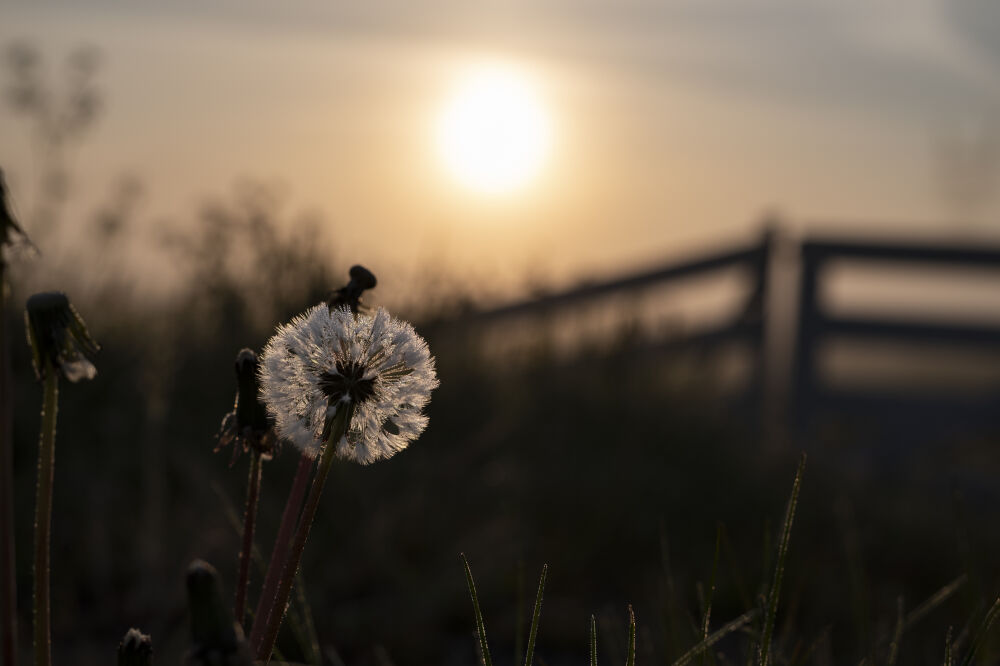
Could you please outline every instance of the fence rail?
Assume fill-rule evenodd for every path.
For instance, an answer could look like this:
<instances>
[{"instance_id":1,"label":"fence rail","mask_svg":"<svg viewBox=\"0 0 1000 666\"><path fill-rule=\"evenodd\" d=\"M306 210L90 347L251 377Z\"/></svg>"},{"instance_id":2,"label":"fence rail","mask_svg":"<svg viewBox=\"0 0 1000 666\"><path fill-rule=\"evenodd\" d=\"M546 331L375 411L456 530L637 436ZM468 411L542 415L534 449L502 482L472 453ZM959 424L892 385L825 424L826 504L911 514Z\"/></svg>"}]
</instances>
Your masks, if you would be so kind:
<instances>
[{"instance_id":1,"label":"fence rail","mask_svg":"<svg viewBox=\"0 0 1000 666\"><path fill-rule=\"evenodd\" d=\"M938 266L995 270L997 286L1000 290L1000 248L949 243L867 242L837 239L808 239L798 244L796 303L786 305L797 309L792 331L771 329L767 309L779 301L770 282L774 262L784 261L776 250L777 234L768 231L755 243L708 254L620 279L591 284L486 311L474 312L463 318L463 325L489 326L502 321L522 317L542 317L625 295L639 295L652 288L744 267L750 286L748 297L728 319L707 329L642 343L641 352L692 347L708 349L737 340L748 343L754 354L746 402L760 407L766 390L770 351L779 348L771 338L794 341L791 351L791 373L782 381L792 398L786 409L795 427L805 428L821 409L842 409L858 414L910 406L926 415L939 407L939 412L980 414L1000 428L1000 391L966 395L898 393L839 389L830 385L819 369L819 357L832 340L899 343L1000 351L1000 325L955 323L926 320L830 313L820 298L830 264L923 267Z\"/></svg>"},{"instance_id":2,"label":"fence rail","mask_svg":"<svg viewBox=\"0 0 1000 666\"><path fill-rule=\"evenodd\" d=\"M836 240L809 240L801 244L798 311L794 365L793 401L792 408L796 427L800 433L806 433L821 410L835 410L874 414L906 413L915 424L944 413L963 414L962 418L988 422L1000 427L1000 395L997 391L965 395L955 395L945 392L917 395L904 391L844 390L830 387L818 370L819 356L831 340L842 340L911 343L940 348L955 347L1000 351L1000 325L953 324L912 318L901 320L887 317L836 315L827 311L820 299L826 269L834 262L850 261L885 266L908 264L922 267L937 266L996 270L996 282L1000 289L1000 249L954 244L875 242L851 242Z\"/></svg>"},{"instance_id":3,"label":"fence rail","mask_svg":"<svg viewBox=\"0 0 1000 666\"><path fill-rule=\"evenodd\" d=\"M541 313L582 304L618 294L648 289L667 283L672 283L741 265L751 268L758 282L764 279L768 259L769 241L765 241L750 247L742 247L708 255L689 261L672 264L650 271L620 279L592 284L585 284L559 293L547 295L494 309L474 313L467 317L466 321L478 323L493 321L519 315Z\"/></svg>"}]
</instances>

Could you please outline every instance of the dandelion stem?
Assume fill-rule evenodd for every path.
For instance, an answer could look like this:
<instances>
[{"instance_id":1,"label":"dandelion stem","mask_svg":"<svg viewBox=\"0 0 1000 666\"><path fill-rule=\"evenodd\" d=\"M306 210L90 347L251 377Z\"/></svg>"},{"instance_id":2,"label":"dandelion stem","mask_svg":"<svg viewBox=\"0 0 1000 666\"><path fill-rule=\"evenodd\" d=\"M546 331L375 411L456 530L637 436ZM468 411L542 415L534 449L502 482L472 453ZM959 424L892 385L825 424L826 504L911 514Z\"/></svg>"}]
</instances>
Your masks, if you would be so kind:
<instances>
[{"instance_id":1,"label":"dandelion stem","mask_svg":"<svg viewBox=\"0 0 1000 666\"><path fill-rule=\"evenodd\" d=\"M316 459L310 454L303 452L294 478L292 487L282 515L279 530L271 556L250 633L250 646L255 653L259 648L263 632L273 608L279 579L287 558L289 547L305 496L311 472Z\"/></svg>"},{"instance_id":2,"label":"dandelion stem","mask_svg":"<svg viewBox=\"0 0 1000 666\"><path fill-rule=\"evenodd\" d=\"M50 642L50 607L49 590L51 513L54 467L54 446L56 426L58 391L58 375L50 360L46 359L41 431L40 435L35 522L34 605L34 644L35 666L51 666Z\"/></svg>"},{"instance_id":3,"label":"dandelion stem","mask_svg":"<svg viewBox=\"0 0 1000 666\"><path fill-rule=\"evenodd\" d=\"M242 626L245 617L247 590L249 582L249 570L251 561L258 502L262 473L261 454L254 448L251 454L251 459L244 519L242 547L238 562L239 568L234 605L234 618Z\"/></svg>"},{"instance_id":4,"label":"dandelion stem","mask_svg":"<svg viewBox=\"0 0 1000 666\"><path fill-rule=\"evenodd\" d=\"M0 651L0 663L15 664L17 630L16 615L16 586L13 505L13 464L11 420L12 400L6 320L6 264L0 257L0 545L0 616L0 636L2 644Z\"/></svg>"},{"instance_id":5,"label":"dandelion stem","mask_svg":"<svg viewBox=\"0 0 1000 666\"><path fill-rule=\"evenodd\" d=\"M626 666L635 666L636 638L636 627L635 616L631 605L628 606L629 615L628 644L626 662Z\"/></svg>"},{"instance_id":6,"label":"dandelion stem","mask_svg":"<svg viewBox=\"0 0 1000 666\"><path fill-rule=\"evenodd\" d=\"M325 481L334 460L336 445L347 431L354 409L354 402L339 406L333 419L330 435L324 444L323 452L296 530L295 535L288 552L288 558L284 565L271 612L266 624L256 658L266 664L270 659L284 615L287 609L292 586L297 572L307 537L317 510Z\"/></svg>"}]
</instances>

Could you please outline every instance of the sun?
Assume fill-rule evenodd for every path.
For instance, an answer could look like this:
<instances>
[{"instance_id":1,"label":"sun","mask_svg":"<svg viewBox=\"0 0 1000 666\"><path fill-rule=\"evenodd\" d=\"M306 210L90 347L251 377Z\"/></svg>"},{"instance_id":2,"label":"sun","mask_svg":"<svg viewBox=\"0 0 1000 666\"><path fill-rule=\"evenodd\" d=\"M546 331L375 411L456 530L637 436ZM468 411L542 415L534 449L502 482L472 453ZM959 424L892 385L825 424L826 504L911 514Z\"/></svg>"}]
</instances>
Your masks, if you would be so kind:
<instances>
[{"instance_id":1,"label":"sun","mask_svg":"<svg viewBox=\"0 0 1000 666\"><path fill-rule=\"evenodd\" d=\"M523 187L536 178L548 157L551 141L550 123L539 96L525 77L506 69L490 67L471 72L459 82L437 120L436 145L445 167L458 182L474 191L491 194L508 192Z\"/></svg>"}]
</instances>

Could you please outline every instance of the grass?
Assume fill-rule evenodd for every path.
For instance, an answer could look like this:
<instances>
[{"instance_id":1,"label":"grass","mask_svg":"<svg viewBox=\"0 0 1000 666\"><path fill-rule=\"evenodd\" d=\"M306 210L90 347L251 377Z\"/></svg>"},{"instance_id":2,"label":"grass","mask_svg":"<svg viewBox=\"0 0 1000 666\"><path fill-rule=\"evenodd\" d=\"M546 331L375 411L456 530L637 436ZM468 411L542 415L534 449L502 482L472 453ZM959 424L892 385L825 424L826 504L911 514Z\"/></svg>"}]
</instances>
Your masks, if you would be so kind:
<instances>
[{"instance_id":1,"label":"grass","mask_svg":"<svg viewBox=\"0 0 1000 666\"><path fill-rule=\"evenodd\" d=\"M761 609L751 609L709 634L712 600L718 568L720 547L723 537L722 526L717 527L715 549L707 594L703 601L702 619L698 627L701 639L673 662L671 666L687 666L700 657L703 663L716 662L711 648L732 634L749 629L756 620L763 618L759 633L745 633L750 655L754 653L753 645L757 646L755 658L748 659L748 665L763 666L777 662L774 634L777 621L783 580L788 563L790 542L807 458L803 453L799 460L779 537L770 587ZM897 598L896 620L883 663L892 666L897 663L904 633L949 599L968 579L964 574L937 591L907 614L902 597ZM492 664L479 597L469 563L463 552L461 558L472 603L481 664L488 666ZM969 666L987 641L989 631L1000 611L999 597L983 615L960 664ZM532 666L544 586L548 569L546 564L542 572L532 616L525 666ZM636 619L631 604L628 608L629 619L626 642L625 666L636 666ZM820 641L829 636L825 630L823 635L808 648L780 658L781 663L806 663L813 656ZM589 665L596 666L598 661L596 617L591 614L587 641ZM945 641L944 665L952 666L958 641L952 641L952 628L948 627ZM867 657L861 663L871 663Z\"/></svg>"},{"instance_id":2,"label":"grass","mask_svg":"<svg viewBox=\"0 0 1000 666\"><path fill-rule=\"evenodd\" d=\"M766 666L771 658L771 641L776 619L781 586L788 552L788 547L805 465L805 454L800 459L784 520L778 550L773 580L769 595L757 662L758 666ZM717 529L716 543L708 594L704 602L703 618L700 627L702 633L701 640L674 662L672 666L684 666L700 656L707 658L711 647L730 634L744 627L759 615L757 610L750 610L710 635L709 631L712 597L718 565L722 529L720 525ZM473 575L468 560L463 552L461 558L472 603L481 660L485 666L493 666L486 635L485 624ZM542 571L532 615L532 620L524 666L532 666L544 588L548 569L546 564ZM629 621L627 630L625 666L636 666L636 620L633 608L629 604L628 609ZM592 666L597 664L597 634L595 617L591 614L589 636L589 661Z\"/></svg>"},{"instance_id":3,"label":"grass","mask_svg":"<svg viewBox=\"0 0 1000 666\"><path fill-rule=\"evenodd\" d=\"M511 424L505 424L502 432L487 431L487 437L464 450L437 448L454 435L448 414L456 414L453 398L445 395L443 416L435 422L440 430L431 432L425 451L416 446L402 465L391 463L386 470L363 470L353 478L338 476L330 503L338 513L338 523L332 523L320 514L325 541L334 542L338 572L331 573L324 553L305 562L304 567L312 584L304 593L312 597L320 636L335 636L348 664L362 658L364 646L383 639L381 633L393 629L380 620L385 610L367 601L406 593L418 576L425 577L428 586L448 590L448 567L437 567L435 560L441 547L447 547L451 538L440 526L448 522L467 526L462 538L485 564L483 571L485 587L479 600L502 597L505 587L499 584L504 562L517 560L517 554L499 549L495 555L481 555L505 536L529 544L528 557L533 558L550 551L559 565L560 587L555 594L555 610L550 609L536 622L531 614L531 625L520 630L534 637L532 648L535 663L559 663L558 655L580 651L583 660L614 648L615 658L601 658L604 663L622 663L628 656L629 633L602 630L601 646L587 646L587 630L580 631L592 613L595 617L593 628L596 635L597 619L607 614L608 604L633 598L639 622L635 638L637 661L644 662L643 653L651 649L667 663L716 663L716 649L731 655L745 653L747 644L756 641L762 650L765 626L771 631L768 652L790 658L798 642L802 644L796 663L807 663L806 656L818 657L826 650L820 632L809 620L810 614L821 615L821 628L831 622L840 627L844 627L843 614L825 614L826 603L818 597L819 605L806 606L804 612L795 606L785 606L796 596L810 567L827 568L822 559L814 560L821 543L812 536L815 529L817 492L813 486L801 489L803 496L811 494L814 500L794 509L809 512L809 518L801 526L805 533L792 536L780 523L768 551L769 585L763 588L766 601L760 608L768 611L777 603L769 622L766 612L757 609L748 591L758 577L750 572L759 569L763 556L749 555L751 551L762 552L762 548L747 548L747 542L762 543L760 536L761 518L769 513L760 493L753 495L742 513L734 513L733 508L714 499L711 492L702 492L697 507L681 504L692 518L688 528L674 534L674 581L675 597L671 612L674 619L669 623L678 639L673 642L664 641L658 630L660 615L641 590L656 585L656 580L643 560L649 550L653 561L658 550L656 540L643 541L642 531L633 527L648 527L664 514L666 525L677 526L680 514L672 515L667 494L656 500L657 509L650 511L650 501L634 502L628 497L621 497L629 519L612 507L609 514L591 513L589 519L578 518L564 495L571 488L569 498L584 496L604 497L614 494L612 487L602 485L602 475L596 472L603 465L607 476L620 474L626 468L607 456L607 452L586 445L578 449L573 460L564 468L557 467L546 456L550 451L539 447L538 440L527 439L532 445L505 450L506 442L515 441L524 433L521 423L538 424L533 415L523 413ZM891 617L884 631L878 624L880 617L877 611L873 614L871 633L878 638L882 658L886 658L888 646L895 645L897 663L907 663L914 653L925 654L923 643L933 637L940 660L944 625L934 637L932 622L957 624L956 636L964 624L960 614L960 606L952 603L966 578L953 578L951 583L937 591L932 590L926 602L906 611L900 633L896 604L892 603L892 613L882 613L882 618ZM667 483L676 486L678 502L694 486L708 488L705 481L714 471L728 482L737 478L728 474L729 463L695 459L696 444L691 444L689 450L671 449L671 456L687 456L689 460L670 460L654 448L623 442L624 453L643 462L629 467L633 486L645 494L655 485L656 477L635 476L647 469L670 475L670 469L694 470L698 474L697 483L685 484L672 479ZM532 522L501 530L499 526L509 524L491 503L497 496L497 491L482 492L482 474L486 460L493 464L514 465L513 477L518 479L525 505L533 508L531 516ZM958 663L967 656L970 645L993 655L988 634L976 644L974 624L962 641L949 641L948 647ZM515 612L501 608L491 623L502 646L517 644L513 631ZM433 651L450 629L450 622L458 623L458 611L432 612L428 619L442 633L430 633L434 638L420 649ZM411 558L400 571L399 564L376 555L364 570L357 567L360 553L399 552ZM699 540L697 525L713 515L738 528L732 532L716 528L713 541L703 529ZM474 486L462 491L452 484L453 470L459 466L470 471L470 478L479 480L479 491ZM689 573L697 567L686 565L698 561L705 577L704 594L694 602L689 591L696 587L697 577ZM432 503L438 493L443 496L461 493L466 502L461 513L444 503ZM74 401L85 394L77 392L65 407L72 423L83 423L82 432L87 432L87 421L79 418L79 406ZM273 484L286 483L294 470L289 468L290 459L278 460ZM794 632L782 631L781 610L789 608L801 624ZM563 404L570 404L569 394L556 393L548 408L556 410L555 421L562 421ZM274 508L262 507L262 533L272 533L275 522ZM372 509L352 504L352 498L369 495L386 497ZM182 507L203 506L213 503L196 489ZM78 450L65 447L69 468L87 467L86 459L81 463ZM205 427L205 461L218 467L213 475L219 475L218 457L209 456L211 427ZM177 451L169 455L175 470L184 470L183 461L196 453ZM240 496L246 472L241 471L228 486L230 496ZM173 638L160 627L144 627L157 637L164 636L163 643L183 641L183 636ZM597 439L607 436L604 422L598 418L588 424ZM449 598L422 592L425 602L447 606ZM606 541L609 530L604 521L623 525L616 540ZM614 549L613 542L630 544L613 559L602 555ZM438 470L444 457L432 454L451 450L457 458ZM199 535L212 535L212 529L196 528L194 548L201 549ZM220 549L215 556L208 547L210 557L222 564L232 556ZM558 543L571 538L577 553L567 553ZM415 609L412 614L414 626L428 626ZM60 499L56 488L56 506L72 512L72 506ZM577 644L571 643L572 633L562 628L571 624L576 624ZM394 647L390 653L397 658L408 653L408 648ZM584 553L601 553L603 559L576 559ZM912 633L913 628L925 620L931 630ZM652 633L653 647L644 647L644 632ZM477 512L478 520L466 521L464 510ZM345 599L360 599L341 610L336 607ZM60 517L59 523L71 530L74 520ZM382 525L385 532L369 532L368 525ZM581 577L573 572L588 569L596 575ZM219 391L221 405L230 392L226 387ZM407 645L398 641L390 634L385 637L393 645ZM482 437L482 428L472 428L472 437ZM71 568L65 576L80 580L81 573L73 573ZM570 372L558 382L572 381L574 374ZM776 570L784 552L783 574ZM489 422L490 415L479 413L476 418ZM65 594L57 581L55 595ZM316 590L333 590L331 598ZM520 657L525 656L526 646L522 639ZM920 598L917 593L907 590L909 598ZM267 493L279 498L283 493L275 490ZM434 516L430 522L422 521L421 516ZM858 537L864 550L866 535ZM128 567L126 560L118 560L119 566ZM518 496L513 492L503 490L503 495ZM408 506L413 513L396 510ZM542 426L542 436L551 436ZM796 533L801 524L796 516ZM748 596L754 606L744 603ZM543 472L536 483L534 475ZM317 549L325 552L326 546L320 545ZM524 606L531 610L530 599ZM574 609L580 614L573 620ZM169 570L164 575L169 580Z\"/></svg>"}]
</instances>

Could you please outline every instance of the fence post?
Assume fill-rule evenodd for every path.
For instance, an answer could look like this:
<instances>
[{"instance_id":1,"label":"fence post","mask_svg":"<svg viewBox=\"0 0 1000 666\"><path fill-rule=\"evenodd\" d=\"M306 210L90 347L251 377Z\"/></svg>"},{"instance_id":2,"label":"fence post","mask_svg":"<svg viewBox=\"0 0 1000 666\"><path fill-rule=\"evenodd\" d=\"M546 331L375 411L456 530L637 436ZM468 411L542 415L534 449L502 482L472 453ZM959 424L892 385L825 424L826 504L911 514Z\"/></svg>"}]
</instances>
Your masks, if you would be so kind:
<instances>
[{"instance_id":1,"label":"fence post","mask_svg":"<svg viewBox=\"0 0 1000 666\"><path fill-rule=\"evenodd\" d=\"M821 252L807 241L800 245L800 268L797 325L795 335L795 350L793 360L793 376L791 401L793 433L798 447L806 448L805 438L810 435L811 421L815 415L816 397L816 370L817 348L821 331L821 315L818 302L819 274L824 258Z\"/></svg>"},{"instance_id":2,"label":"fence post","mask_svg":"<svg viewBox=\"0 0 1000 666\"><path fill-rule=\"evenodd\" d=\"M751 327L747 340L751 346L752 362L751 375L748 379L745 398L748 411L757 422L757 431L763 434L768 415L770 381L770 356L768 348L768 320L771 295L770 275L771 265L777 234L774 228L768 227L762 232L756 255L750 264L752 288L740 322Z\"/></svg>"}]
</instances>

